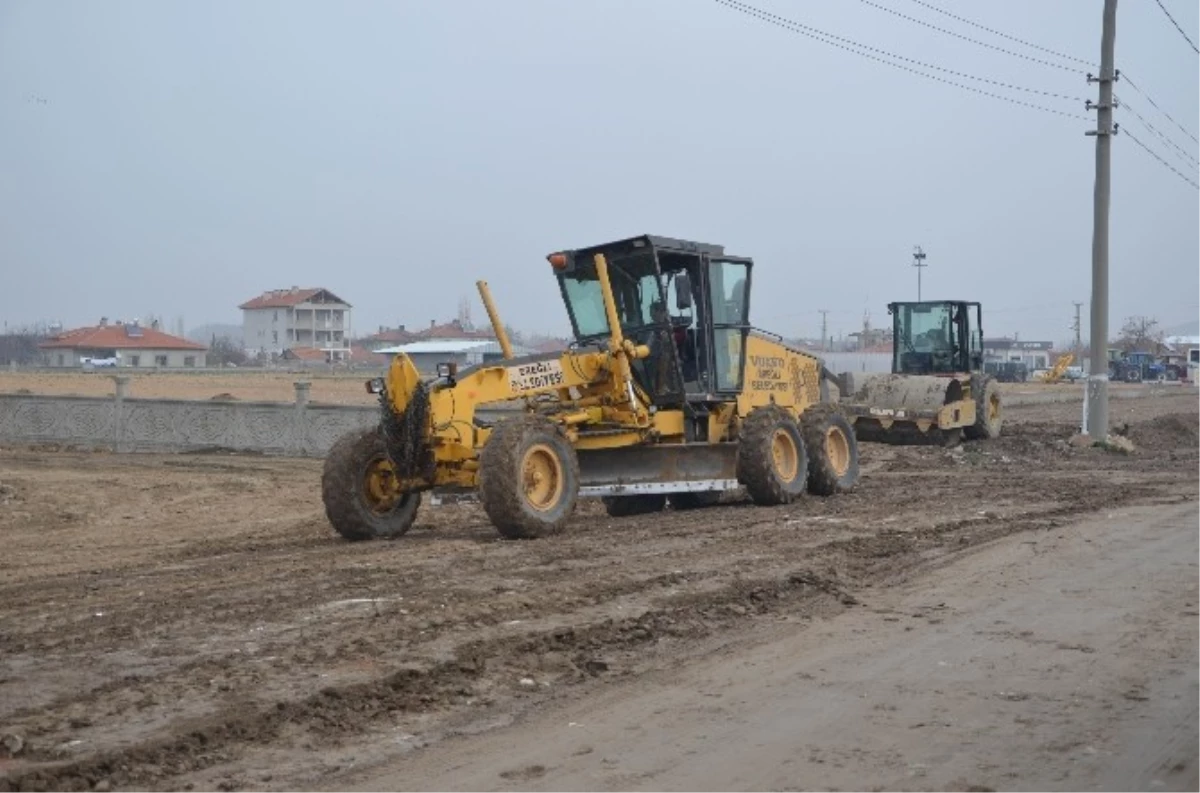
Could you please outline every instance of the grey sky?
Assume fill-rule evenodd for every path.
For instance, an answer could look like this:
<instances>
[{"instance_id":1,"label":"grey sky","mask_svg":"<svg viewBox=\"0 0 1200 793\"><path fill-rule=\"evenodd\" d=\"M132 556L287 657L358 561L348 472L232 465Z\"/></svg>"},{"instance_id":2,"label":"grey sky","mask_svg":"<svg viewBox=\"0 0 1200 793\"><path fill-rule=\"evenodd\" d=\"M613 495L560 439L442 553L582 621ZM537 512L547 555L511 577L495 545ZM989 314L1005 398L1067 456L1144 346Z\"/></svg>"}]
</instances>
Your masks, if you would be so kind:
<instances>
[{"instance_id":1,"label":"grey sky","mask_svg":"<svg viewBox=\"0 0 1200 793\"><path fill-rule=\"evenodd\" d=\"M916 298L911 245L926 249L925 295L981 299L989 335L1067 339L1075 299L1089 301L1094 141L1082 135L1089 123L1024 109L919 78L773 27L707 0L446 0L419 2L5 2L0 5L0 315L10 325L59 319L70 326L153 312L188 324L240 320L237 304L269 288L324 285L353 303L355 330L453 317L460 297L471 296L477 321L486 320L472 284L489 279L506 322L528 330L563 331L567 323L544 254L645 232L716 242L758 263L752 309L755 323L788 335L817 334L823 307L834 333L856 330L865 309L885 323L887 300ZM1111 317L1149 313L1168 325L1197 320L1199 194L1120 136L1114 146ZM1081 75L1044 68L926 30L852 0L756 0L753 5L867 44L976 75L1079 97L1096 97ZM1197 58L1151 0L1120 0L1117 63L1193 134L1200 115ZM1099 0L954 2L960 15L1080 58L1099 59ZM1145 117L1197 156L1197 147L1127 86L1117 85ZM1037 56L901 0L875 2ZM1163 1L1194 39L1200 15L1196 2ZM1086 115L1078 104L1009 94ZM1118 114L1145 144L1155 135Z\"/></svg>"}]
</instances>

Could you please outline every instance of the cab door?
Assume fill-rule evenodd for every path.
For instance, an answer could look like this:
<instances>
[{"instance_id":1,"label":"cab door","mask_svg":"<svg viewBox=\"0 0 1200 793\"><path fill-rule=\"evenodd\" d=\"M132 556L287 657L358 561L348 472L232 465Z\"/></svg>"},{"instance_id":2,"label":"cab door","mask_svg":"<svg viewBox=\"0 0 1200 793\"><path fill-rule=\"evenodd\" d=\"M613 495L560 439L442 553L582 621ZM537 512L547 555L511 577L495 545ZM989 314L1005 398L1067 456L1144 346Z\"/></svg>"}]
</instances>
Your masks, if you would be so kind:
<instances>
[{"instance_id":1,"label":"cab door","mask_svg":"<svg viewBox=\"0 0 1200 793\"><path fill-rule=\"evenodd\" d=\"M708 313L711 343L708 347L709 371L713 373L711 380L715 393L722 395L732 395L741 391L744 374L746 340L750 329L749 314L750 279L753 260L734 257L708 258L706 265L709 304Z\"/></svg>"}]
</instances>

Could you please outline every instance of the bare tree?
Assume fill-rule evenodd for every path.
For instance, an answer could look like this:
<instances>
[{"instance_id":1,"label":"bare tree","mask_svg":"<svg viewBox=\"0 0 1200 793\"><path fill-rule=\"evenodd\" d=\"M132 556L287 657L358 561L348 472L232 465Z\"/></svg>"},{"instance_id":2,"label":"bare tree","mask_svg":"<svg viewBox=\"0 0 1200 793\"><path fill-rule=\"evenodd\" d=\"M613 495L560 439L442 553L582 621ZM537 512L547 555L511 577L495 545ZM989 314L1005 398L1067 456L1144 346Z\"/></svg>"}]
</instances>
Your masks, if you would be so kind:
<instances>
[{"instance_id":1,"label":"bare tree","mask_svg":"<svg viewBox=\"0 0 1200 793\"><path fill-rule=\"evenodd\" d=\"M242 366L247 363L248 357L240 344L227 337L219 337L214 334L210 343L207 357L209 365L218 366L224 366L229 365Z\"/></svg>"},{"instance_id":2,"label":"bare tree","mask_svg":"<svg viewBox=\"0 0 1200 793\"><path fill-rule=\"evenodd\" d=\"M1156 353L1160 352L1163 345L1164 334L1158 327L1158 323L1156 319L1144 316L1128 317L1122 327L1115 345L1125 353L1136 352L1145 352Z\"/></svg>"}]
</instances>

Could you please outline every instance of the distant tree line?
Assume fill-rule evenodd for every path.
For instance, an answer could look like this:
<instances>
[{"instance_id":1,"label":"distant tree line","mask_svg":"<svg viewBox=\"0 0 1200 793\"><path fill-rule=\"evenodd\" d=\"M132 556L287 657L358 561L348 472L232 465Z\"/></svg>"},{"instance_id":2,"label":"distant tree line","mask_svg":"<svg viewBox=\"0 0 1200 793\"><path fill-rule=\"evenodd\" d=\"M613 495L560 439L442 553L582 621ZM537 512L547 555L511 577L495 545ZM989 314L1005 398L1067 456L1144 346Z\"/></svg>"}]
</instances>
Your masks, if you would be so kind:
<instances>
[{"instance_id":1,"label":"distant tree line","mask_svg":"<svg viewBox=\"0 0 1200 793\"><path fill-rule=\"evenodd\" d=\"M18 365L31 365L41 363L44 357L38 345L48 337L45 331L32 328L20 328L0 334L0 366L8 366L14 363Z\"/></svg>"}]
</instances>

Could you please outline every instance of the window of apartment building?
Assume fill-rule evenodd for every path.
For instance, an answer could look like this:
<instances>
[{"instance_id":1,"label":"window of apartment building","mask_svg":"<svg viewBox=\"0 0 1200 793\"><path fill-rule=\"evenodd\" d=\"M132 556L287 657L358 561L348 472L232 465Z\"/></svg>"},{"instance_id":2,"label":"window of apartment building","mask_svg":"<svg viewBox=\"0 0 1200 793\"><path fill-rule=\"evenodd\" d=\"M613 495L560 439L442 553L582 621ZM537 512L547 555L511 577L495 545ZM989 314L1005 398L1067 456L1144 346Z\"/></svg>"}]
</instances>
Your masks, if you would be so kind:
<instances>
[{"instance_id":1,"label":"window of apartment building","mask_svg":"<svg viewBox=\"0 0 1200 793\"><path fill-rule=\"evenodd\" d=\"M183 361L185 367L196 367L196 360L195 356L185 356Z\"/></svg>"},{"instance_id":2,"label":"window of apartment building","mask_svg":"<svg viewBox=\"0 0 1200 793\"><path fill-rule=\"evenodd\" d=\"M155 365L157 366L164 367L168 366L168 355L155 355Z\"/></svg>"},{"instance_id":3,"label":"window of apartment building","mask_svg":"<svg viewBox=\"0 0 1200 793\"><path fill-rule=\"evenodd\" d=\"M139 367L140 363L140 355L132 355L129 357L130 367Z\"/></svg>"},{"instance_id":4,"label":"window of apartment building","mask_svg":"<svg viewBox=\"0 0 1200 793\"><path fill-rule=\"evenodd\" d=\"M276 309L273 313L273 322L277 322L279 313Z\"/></svg>"},{"instance_id":5,"label":"window of apartment building","mask_svg":"<svg viewBox=\"0 0 1200 793\"><path fill-rule=\"evenodd\" d=\"M278 331L272 331L272 339L273 343L278 343Z\"/></svg>"},{"instance_id":6,"label":"window of apartment building","mask_svg":"<svg viewBox=\"0 0 1200 793\"><path fill-rule=\"evenodd\" d=\"M64 366L64 355L60 353L57 357L57 365L61 367L62 366Z\"/></svg>"}]
</instances>

